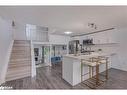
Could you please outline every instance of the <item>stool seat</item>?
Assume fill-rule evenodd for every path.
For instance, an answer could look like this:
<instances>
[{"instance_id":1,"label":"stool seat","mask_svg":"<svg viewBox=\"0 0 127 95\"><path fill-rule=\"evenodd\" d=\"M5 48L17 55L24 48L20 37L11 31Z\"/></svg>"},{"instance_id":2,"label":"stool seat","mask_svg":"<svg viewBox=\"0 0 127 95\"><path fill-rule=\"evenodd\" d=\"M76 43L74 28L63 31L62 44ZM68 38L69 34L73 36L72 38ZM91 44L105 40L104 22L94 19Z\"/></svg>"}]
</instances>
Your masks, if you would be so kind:
<instances>
[{"instance_id":1,"label":"stool seat","mask_svg":"<svg viewBox=\"0 0 127 95\"><path fill-rule=\"evenodd\" d=\"M84 61L83 59L82 64L94 67L95 66L100 64L101 63L87 61L85 59Z\"/></svg>"},{"instance_id":2,"label":"stool seat","mask_svg":"<svg viewBox=\"0 0 127 95\"><path fill-rule=\"evenodd\" d=\"M103 63L103 64L107 62L106 60L100 60L99 63Z\"/></svg>"}]
</instances>

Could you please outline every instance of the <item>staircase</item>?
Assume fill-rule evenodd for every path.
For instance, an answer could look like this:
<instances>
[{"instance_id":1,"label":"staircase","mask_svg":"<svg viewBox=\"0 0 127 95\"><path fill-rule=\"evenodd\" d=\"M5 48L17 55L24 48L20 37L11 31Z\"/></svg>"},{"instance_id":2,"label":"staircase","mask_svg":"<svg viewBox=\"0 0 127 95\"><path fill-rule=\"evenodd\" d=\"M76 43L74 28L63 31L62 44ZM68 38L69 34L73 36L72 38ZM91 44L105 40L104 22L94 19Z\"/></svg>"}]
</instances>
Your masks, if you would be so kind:
<instances>
[{"instance_id":1,"label":"staircase","mask_svg":"<svg viewBox=\"0 0 127 95\"><path fill-rule=\"evenodd\" d=\"M31 76L31 54L30 41L20 40L15 40L13 46L11 55L9 63L7 72L6 77L6 81L7 81L23 78L29 76Z\"/></svg>"}]
</instances>

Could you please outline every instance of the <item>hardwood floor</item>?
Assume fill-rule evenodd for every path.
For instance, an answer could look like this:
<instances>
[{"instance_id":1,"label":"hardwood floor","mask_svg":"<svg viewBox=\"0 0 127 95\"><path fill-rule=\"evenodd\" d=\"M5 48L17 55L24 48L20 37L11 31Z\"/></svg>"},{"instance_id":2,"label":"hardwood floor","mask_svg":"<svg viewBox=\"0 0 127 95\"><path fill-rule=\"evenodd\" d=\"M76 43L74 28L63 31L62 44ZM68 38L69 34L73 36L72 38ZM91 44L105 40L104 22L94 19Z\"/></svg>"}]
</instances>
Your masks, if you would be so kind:
<instances>
[{"instance_id":1,"label":"hardwood floor","mask_svg":"<svg viewBox=\"0 0 127 95\"><path fill-rule=\"evenodd\" d=\"M57 66L49 67L42 67L37 69L37 74L36 78L27 77L25 78L15 80L6 82L7 83L2 84L2 86L10 86L14 88L12 89L90 89L90 88L86 86L81 83L73 87L70 85L60 77L62 76L61 72L61 65L55 65ZM111 68L113 69L109 69L109 80L97 88L98 89L127 89L127 72L115 69Z\"/></svg>"}]
</instances>

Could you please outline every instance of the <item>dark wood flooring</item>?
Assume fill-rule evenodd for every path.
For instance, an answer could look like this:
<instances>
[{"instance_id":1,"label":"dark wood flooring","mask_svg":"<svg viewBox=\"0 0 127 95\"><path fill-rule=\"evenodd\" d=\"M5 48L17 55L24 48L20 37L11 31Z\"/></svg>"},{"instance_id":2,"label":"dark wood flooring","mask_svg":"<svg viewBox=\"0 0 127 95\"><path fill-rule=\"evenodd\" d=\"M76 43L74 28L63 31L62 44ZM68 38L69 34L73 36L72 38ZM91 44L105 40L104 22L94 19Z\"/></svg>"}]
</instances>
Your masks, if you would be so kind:
<instances>
[{"instance_id":1,"label":"dark wood flooring","mask_svg":"<svg viewBox=\"0 0 127 95\"><path fill-rule=\"evenodd\" d=\"M55 65L57 66L49 67L42 67L37 69L37 74L36 78L27 77L25 78L15 80L6 82L7 83L2 84L2 86L9 86L14 88L12 89L90 89L90 88L86 86L81 83L73 87L70 85L60 77L62 76L61 69L61 65ZM127 72L111 68L110 70L109 68L109 77L108 81L103 84L96 89L127 89Z\"/></svg>"}]
</instances>

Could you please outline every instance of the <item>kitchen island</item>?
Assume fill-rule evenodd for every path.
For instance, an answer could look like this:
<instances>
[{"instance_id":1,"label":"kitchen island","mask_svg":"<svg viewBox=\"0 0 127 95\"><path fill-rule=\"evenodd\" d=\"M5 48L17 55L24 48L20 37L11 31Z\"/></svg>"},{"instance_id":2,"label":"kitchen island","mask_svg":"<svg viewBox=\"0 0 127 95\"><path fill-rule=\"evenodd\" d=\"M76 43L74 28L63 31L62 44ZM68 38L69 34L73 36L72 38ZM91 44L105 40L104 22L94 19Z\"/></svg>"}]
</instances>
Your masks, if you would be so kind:
<instances>
[{"instance_id":1,"label":"kitchen island","mask_svg":"<svg viewBox=\"0 0 127 95\"><path fill-rule=\"evenodd\" d=\"M81 83L81 60L83 59L87 59L93 57L103 56L107 56L109 57L113 54L99 53L92 53L88 55L85 55L81 54L74 56L76 55L72 54L64 55L63 59L62 70L62 78L66 81L73 86L78 84ZM85 80L89 78L89 71L87 66L84 66L83 69L83 75L85 75L82 80ZM99 72L101 72L105 71L105 65L101 65L99 69L100 69ZM110 62L109 60L109 64L108 68L112 67L110 66ZM95 76L95 71L94 74Z\"/></svg>"}]
</instances>

